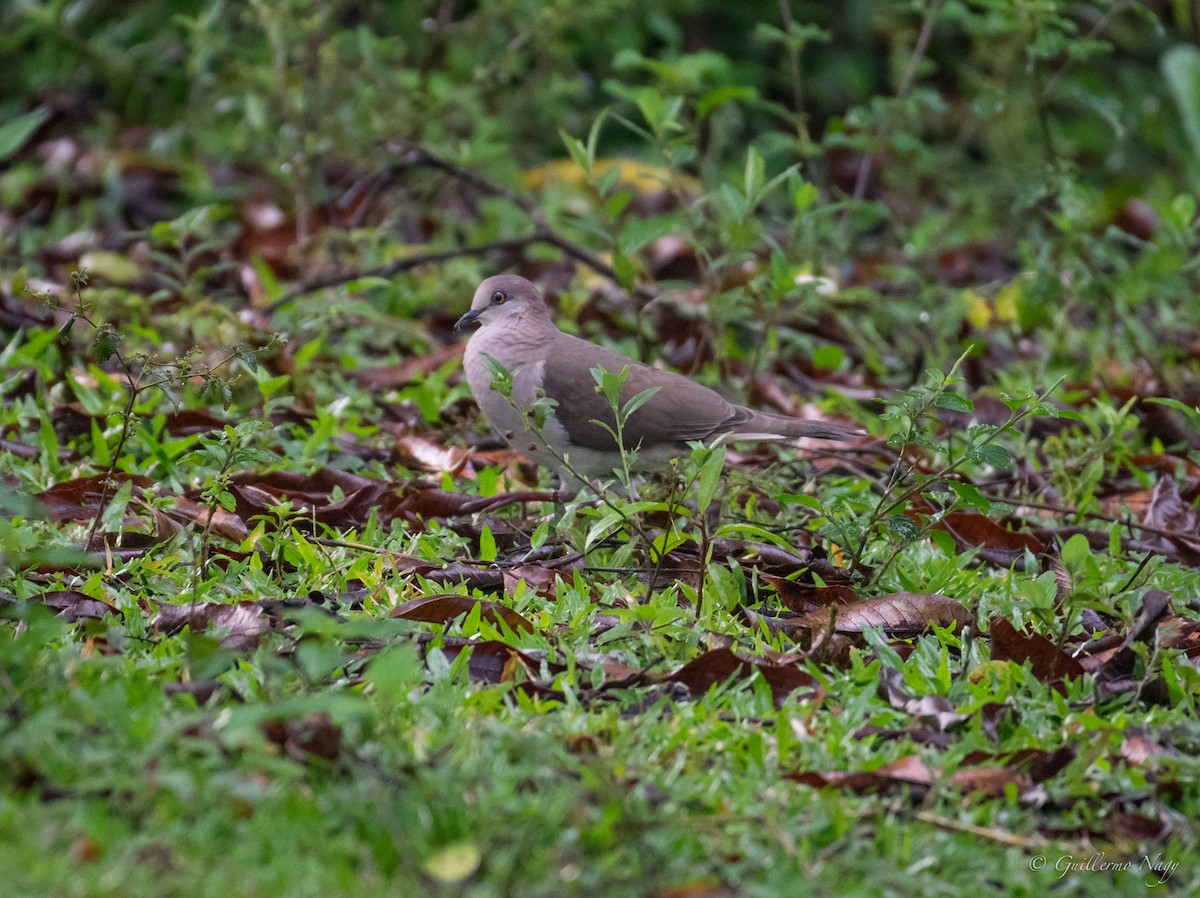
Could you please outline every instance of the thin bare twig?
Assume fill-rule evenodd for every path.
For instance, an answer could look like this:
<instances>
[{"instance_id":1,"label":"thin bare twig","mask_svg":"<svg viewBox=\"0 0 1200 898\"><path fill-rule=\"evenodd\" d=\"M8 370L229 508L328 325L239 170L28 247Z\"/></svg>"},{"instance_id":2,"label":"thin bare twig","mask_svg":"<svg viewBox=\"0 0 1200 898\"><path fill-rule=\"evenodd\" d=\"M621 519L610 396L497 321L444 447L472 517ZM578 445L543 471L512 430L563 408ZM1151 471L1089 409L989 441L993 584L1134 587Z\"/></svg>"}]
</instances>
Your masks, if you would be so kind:
<instances>
[{"instance_id":1,"label":"thin bare twig","mask_svg":"<svg viewBox=\"0 0 1200 898\"><path fill-rule=\"evenodd\" d=\"M419 254L371 269L361 269L320 276L300 283L269 306L268 313L273 313L304 295L367 277L389 277L421 266L464 257L484 255L494 251L518 251L539 243L551 246L615 283L621 283L613 267L597 254L553 228L542 211L532 199L493 181L469 168L416 144L399 144L391 147L398 157L388 173L390 179L415 166L434 168L469 185L482 193L502 198L514 204L528 215L534 226L533 232L525 236L503 239L481 244ZM659 294L653 286L638 283L630 293L644 305Z\"/></svg>"},{"instance_id":2,"label":"thin bare twig","mask_svg":"<svg viewBox=\"0 0 1200 898\"><path fill-rule=\"evenodd\" d=\"M383 266L341 272L320 276L301 282L269 306L266 311L272 314L301 297L319 290L337 286L367 277L387 278L423 265L437 263L464 257L484 255L496 251L514 251L523 249L542 239L536 234L493 241L481 244L419 254L396 260Z\"/></svg>"},{"instance_id":3,"label":"thin bare twig","mask_svg":"<svg viewBox=\"0 0 1200 898\"><path fill-rule=\"evenodd\" d=\"M807 145L809 138L806 120L803 87L803 76L800 57L800 50L789 42L786 48L790 74L792 92L793 110L796 116L799 136ZM790 0L779 0L780 13L785 32L791 37L795 21L790 8Z\"/></svg>"},{"instance_id":4,"label":"thin bare twig","mask_svg":"<svg viewBox=\"0 0 1200 898\"><path fill-rule=\"evenodd\" d=\"M926 10L918 37L896 93L896 98L902 100L907 98L912 89L920 63L926 54L934 26L940 13L944 0L932 0ZM854 200L862 200L865 195L873 164L873 156L868 153L861 159L856 178L853 196Z\"/></svg>"}]
</instances>

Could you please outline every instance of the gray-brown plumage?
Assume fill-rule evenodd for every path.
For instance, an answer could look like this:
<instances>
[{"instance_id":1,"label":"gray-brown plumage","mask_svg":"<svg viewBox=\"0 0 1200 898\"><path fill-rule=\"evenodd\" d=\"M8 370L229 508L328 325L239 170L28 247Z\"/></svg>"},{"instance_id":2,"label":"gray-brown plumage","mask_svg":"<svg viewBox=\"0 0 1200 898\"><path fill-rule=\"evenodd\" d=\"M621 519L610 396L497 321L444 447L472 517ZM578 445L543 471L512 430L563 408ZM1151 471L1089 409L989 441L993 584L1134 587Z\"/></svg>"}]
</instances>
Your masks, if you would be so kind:
<instances>
[{"instance_id":1,"label":"gray-brown plumage","mask_svg":"<svg viewBox=\"0 0 1200 898\"><path fill-rule=\"evenodd\" d=\"M733 404L714 391L680 375L652 368L558 330L534 284L519 276L503 275L486 279L475 292L470 311L460 318L454 329L479 325L466 346L464 366L469 386L488 423L521 453L570 477L561 459L565 457L572 469L589 478L610 476L621 464L618 447L610 432L596 422L603 422L615 430L615 415L607 398L599 392L592 370L598 368L617 374L628 367L620 405L645 390L658 388L652 397L629 416L622 436L627 449L637 449L637 470L659 467L671 458L686 452L688 441L711 441L726 433L736 440L774 440L798 437L845 439L855 430L757 411ZM512 375L511 400L493 388L494 368L486 361L489 357ZM540 429L528 419L540 394L553 401L543 406L546 417Z\"/></svg>"}]
</instances>

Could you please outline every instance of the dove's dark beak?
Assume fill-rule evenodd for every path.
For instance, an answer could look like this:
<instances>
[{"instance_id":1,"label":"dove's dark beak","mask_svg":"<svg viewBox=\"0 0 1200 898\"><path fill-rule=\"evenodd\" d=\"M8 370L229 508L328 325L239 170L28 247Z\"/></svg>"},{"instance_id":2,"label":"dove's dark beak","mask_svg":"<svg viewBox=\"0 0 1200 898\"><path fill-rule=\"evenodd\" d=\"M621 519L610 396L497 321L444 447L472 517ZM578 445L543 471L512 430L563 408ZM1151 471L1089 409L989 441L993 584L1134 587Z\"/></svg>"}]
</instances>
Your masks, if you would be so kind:
<instances>
[{"instance_id":1,"label":"dove's dark beak","mask_svg":"<svg viewBox=\"0 0 1200 898\"><path fill-rule=\"evenodd\" d=\"M465 329L473 327L477 323L480 316L480 310L471 310L458 319L454 326L454 330L457 334Z\"/></svg>"}]
</instances>

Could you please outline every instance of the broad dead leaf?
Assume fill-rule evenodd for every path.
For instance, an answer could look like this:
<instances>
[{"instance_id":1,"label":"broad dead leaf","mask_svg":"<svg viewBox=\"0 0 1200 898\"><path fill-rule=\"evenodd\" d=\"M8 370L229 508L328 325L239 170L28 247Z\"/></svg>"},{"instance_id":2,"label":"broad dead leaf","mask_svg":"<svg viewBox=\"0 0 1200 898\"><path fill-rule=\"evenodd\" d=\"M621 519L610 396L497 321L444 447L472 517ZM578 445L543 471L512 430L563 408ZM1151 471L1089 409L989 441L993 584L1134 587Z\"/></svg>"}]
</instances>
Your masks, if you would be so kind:
<instances>
[{"instance_id":1,"label":"broad dead leaf","mask_svg":"<svg viewBox=\"0 0 1200 898\"><path fill-rule=\"evenodd\" d=\"M450 593L426 596L411 600L397 606L389 613L389 617L407 620L446 624L480 606L482 619L492 622L503 620L506 625L515 632L531 632L535 629L533 624L519 613L497 602L475 599L465 595Z\"/></svg>"},{"instance_id":2,"label":"broad dead leaf","mask_svg":"<svg viewBox=\"0 0 1200 898\"><path fill-rule=\"evenodd\" d=\"M77 590L48 591L37 597L46 606L55 610L58 615L68 621L73 622L83 619L99 620L110 614L120 615L118 609L107 601L88 596Z\"/></svg>"},{"instance_id":3,"label":"broad dead leaf","mask_svg":"<svg viewBox=\"0 0 1200 898\"><path fill-rule=\"evenodd\" d=\"M850 605L840 605L825 609L820 609L787 621L789 627L807 628L815 632L825 632L831 629L838 633L859 633L870 627L880 628L886 634L895 636L919 634L935 625L943 627L961 627L971 624L973 616L961 603L940 594L897 593L869 599Z\"/></svg>"},{"instance_id":4,"label":"broad dead leaf","mask_svg":"<svg viewBox=\"0 0 1200 898\"><path fill-rule=\"evenodd\" d=\"M733 679L744 679L759 674L770 687L777 705L798 689L812 689L818 696L824 692L811 675L793 665L784 665L753 663L740 658L726 647L707 652L666 677L664 681L684 684L694 696L702 695L714 685L725 683Z\"/></svg>"},{"instance_id":5,"label":"broad dead leaf","mask_svg":"<svg viewBox=\"0 0 1200 898\"><path fill-rule=\"evenodd\" d=\"M1064 679L1068 677L1081 677L1085 672L1079 661L1040 634L1026 634L1018 630L1006 619L997 617L992 620L990 626L991 653L994 660L1008 660L1020 664L1030 661L1032 673L1042 682L1062 690Z\"/></svg>"},{"instance_id":6,"label":"broad dead leaf","mask_svg":"<svg viewBox=\"0 0 1200 898\"><path fill-rule=\"evenodd\" d=\"M136 487L147 488L151 486L149 478L118 473L114 473L111 478L101 475L79 478L57 484L34 496L47 509L48 517L51 521L70 520L90 520L100 512L102 500L111 500L123 483L130 482Z\"/></svg>"},{"instance_id":7,"label":"broad dead leaf","mask_svg":"<svg viewBox=\"0 0 1200 898\"><path fill-rule=\"evenodd\" d=\"M162 634L173 634L188 626L195 632L202 631L211 626L215 629L227 631L220 641L222 646L242 651L251 651L257 646L260 636L270 628L270 621L261 604L254 601L244 601L235 604L195 603L162 606L151 622L151 628Z\"/></svg>"}]
</instances>

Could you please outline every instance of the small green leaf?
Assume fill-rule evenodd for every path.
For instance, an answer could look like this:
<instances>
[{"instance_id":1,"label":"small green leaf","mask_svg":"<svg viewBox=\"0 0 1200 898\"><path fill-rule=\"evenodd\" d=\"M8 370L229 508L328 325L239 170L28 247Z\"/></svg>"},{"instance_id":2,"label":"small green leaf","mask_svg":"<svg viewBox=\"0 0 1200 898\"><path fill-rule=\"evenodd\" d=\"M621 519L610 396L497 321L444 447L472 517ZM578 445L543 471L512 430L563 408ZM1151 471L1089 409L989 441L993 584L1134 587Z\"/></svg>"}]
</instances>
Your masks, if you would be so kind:
<instances>
[{"instance_id":1,"label":"small green leaf","mask_svg":"<svg viewBox=\"0 0 1200 898\"><path fill-rule=\"evenodd\" d=\"M703 96L697 101L696 110L696 119L702 119L713 109L727 102L739 100L754 101L758 96L757 92L752 88L744 86L724 86L711 91Z\"/></svg>"},{"instance_id":2,"label":"small green leaf","mask_svg":"<svg viewBox=\"0 0 1200 898\"><path fill-rule=\"evenodd\" d=\"M612 257L613 269L619 283L623 288L628 290L634 287L636 279L636 272L632 262L623 252L615 251Z\"/></svg>"},{"instance_id":3,"label":"small green leaf","mask_svg":"<svg viewBox=\"0 0 1200 898\"><path fill-rule=\"evenodd\" d=\"M622 414L625 421L635 412L643 406L658 393L661 388L656 386L642 391L629 399L622 408Z\"/></svg>"},{"instance_id":4,"label":"small green leaf","mask_svg":"<svg viewBox=\"0 0 1200 898\"><path fill-rule=\"evenodd\" d=\"M602 172L594 181L594 186L597 192L601 197L605 197L609 195L619 182L621 178L621 168L615 165Z\"/></svg>"},{"instance_id":5,"label":"small green leaf","mask_svg":"<svg viewBox=\"0 0 1200 898\"><path fill-rule=\"evenodd\" d=\"M97 418L91 418L91 428L92 451L96 464L103 468L107 468L111 462L111 457L105 436ZM54 445L55 451L58 445Z\"/></svg>"},{"instance_id":6,"label":"small green leaf","mask_svg":"<svg viewBox=\"0 0 1200 898\"><path fill-rule=\"evenodd\" d=\"M974 406L972 401L955 393L946 392L940 394L937 398L935 403L937 407L953 411L968 413L974 411Z\"/></svg>"},{"instance_id":7,"label":"small green leaf","mask_svg":"<svg viewBox=\"0 0 1200 898\"><path fill-rule=\"evenodd\" d=\"M584 173L585 177L590 178L591 168L586 147L583 142L559 129L559 135L572 160Z\"/></svg>"},{"instance_id":8,"label":"small green leaf","mask_svg":"<svg viewBox=\"0 0 1200 898\"><path fill-rule=\"evenodd\" d=\"M754 146L750 146L747 151L745 166L743 174L743 193L748 198L753 197L765 181L765 163L763 158Z\"/></svg>"},{"instance_id":9,"label":"small green leaf","mask_svg":"<svg viewBox=\"0 0 1200 898\"><path fill-rule=\"evenodd\" d=\"M648 218L631 218L622 226L618 235L618 243L624 254L633 255L663 237L671 234L679 229L680 221L678 215L665 215Z\"/></svg>"},{"instance_id":10,"label":"small green leaf","mask_svg":"<svg viewBox=\"0 0 1200 898\"><path fill-rule=\"evenodd\" d=\"M949 532L941 530L933 530L928 534L931 540L945 555L953 557L957 551L956 544L953 537Z\"/></svg>"},{"instance_id":11,"label":"small green leaf","mask_svg":"<svg viewBox=\"0 0 1200 898\"><path fill-rule=\"evenodd\" d=\"M974 449L974 455L981 461L998 469L1004 469L1010 467L1012 463L1011 455L1005 448L995 443L990 443Z\"/></svg>"},{"instance_id":12,"label":"small green leaf","mask_svg":"<svg viewBox=\"0 0 1200 898\"><path fill-rule=\"evenodd\" d=\"M531 537L530 544L531 549L535 550L541 548L545 543L549 535L550 529L550 521L542 521L534 531Z\"/></svg>"},{"instance_id":13,"label":"small green leaf","mask_svg":"<svg viewBox=\"0 0 1200 898\"><path fill-rule=\"evenodd\" d=\"M486 562L491 562L495 560L497 553L497 548L493 534L489 526L485 524L482 527L480 535L480 560Z\"/></svg>"},{"instance_id":14,"label":"small green leaf","mask_svg":"<svg viewBox=\"0 0 1200 898\"><path fill-rule=\"evenodd\" d=\"M490 388L506 398L511 398L513 387L513 374L499 362L491 356L485 354L481 357L490 376Z\"/></svg>"},{"instance_id":15,"label":"small green leaf","mask_svg":"<svg viewBox=\"0 0 1200 898\"><path fill-rule=\"evenodd\" d=\"M121 341L120 336L112 325L106 322L97 330L93 345L93 353L98 362L104 362L111 358L116 351Z\"/></svg>"},{"instance_id":16,"label":"small green leaf","mask_svg":"<svg viewBox=\"0 0 1200 898\"><path fill-rule=\"evenodd\" d=\"M104 510L101 523L103 529L110 532L121 531L125 510L132 497L133 482L129 480L123 480L114 495L109 487L109 493L112 497L109 503Z\"/></svg>"},{"instance_id":17,"label":"small green leaf","mask_svg":"<svg viewBox=\"0 0 1200 898\"><path fill-rule=\"evenodd\" d=\"M500 475L500 469L491 467L485 467L477 473L476 480L480 496L484 498L495 496L498 492Z\"/></svg>"},{"instance_id":18,"label":"small green leaf","mask_svg":"<svg viewBox=\"0 0 1200 898\"><path fill-rule=\"evenodd\" d=\"M989 512L991 508L991 502L981 494L977 488L970 484L952 481L947 484L950 490L956 495L963 505L975 510L985 513Z\"/></svg>"},{"instance_id":19,"label":"small green leaf","mask_svg":"<svg viewBox=\"0 0 1200 898\"><path fill-rule=\"evenodd\" d=\"M820 501L817 497L805 494L784 493L777 496L778 500L785 503L798 505L812 509L823 513L824 509Z\"/></svg>"},{"instance_id":20,"label":"small green leaf","mask_svg":"<svg viewBox=\"0 0 1200 898\"><path fill-rule=\"evenodd\" d=\"M799 211L804 211L814 204L819 198L819 190L814 184L807 182L803 182L793 193L792 199L795 208Z\"/></svg>"},{"instance_id":21,"label":"small green leaf","mask_svg":"<svg viewBox=\"0 0 1200 898\"><path fill-rule=\"evenodd\" d=\"M1064 563L1069 569L1076 571L1081 569L1091 555L1090 545L1085 535L1078 533L1070 537L1062 546L1061 557Z\"/></svg>"},{"instance_id":22,"label":"small green leaf","mask_svg":"<svg viewBox=\"0 0 1200 898\"><path fill-rule=\"evenodd\" d=\"M903 542L911 542L919 538L921 534L921 528L904 514L896 514L888 517L888 530L894 537Z\"/></svg>"},{"instance_id":23,"label":"small green leaf","mask_svg":"<svg viewBox=\"0 0 1200 898\"><path fill-rule=\"evenodd\" d=\"M706 511L712 502L717 492L726 455L725 445L719 445L713 448L697 450L707 454L701 465L698 480L698 505L700 512Z\"/></svg>"},{"instance_id":24,"label":"small green leaf","mask_svg":"<svg viewBox=\"0 0 1200 898\"><path fill-rule=\"evenodd\" d=\"M812 362L815 367L830 370L835 370L840 368L845 358L845 352L841 347L834 345L825 345L817 348L812 354Z\"/></svg>"},{"instance_id":25,"label":"small green leaf","mask_svg":"<svg viewBox=\"0 0 1200 898\"><path fill-rule=\"evenodd\" d=\"M597 385L597 391L608 401L609 405L615 409L619 408L620 395L629 372L629 367L625 366L620 373L611 372L601 367L592 368L591 373Z\"/></svg>"},{"instance_id":26,"label":"small green leaf","mask_svg":"<svg viewBox=\"0 0 1200 898\"><path fill-rule=\"evenodd\" d=\"M19 151L26 142L49 115L49 111L42 106L30 112L0 124L0 163Z\"/></svg>"}]
</instances>

